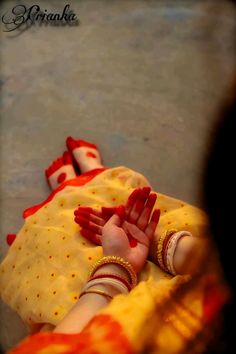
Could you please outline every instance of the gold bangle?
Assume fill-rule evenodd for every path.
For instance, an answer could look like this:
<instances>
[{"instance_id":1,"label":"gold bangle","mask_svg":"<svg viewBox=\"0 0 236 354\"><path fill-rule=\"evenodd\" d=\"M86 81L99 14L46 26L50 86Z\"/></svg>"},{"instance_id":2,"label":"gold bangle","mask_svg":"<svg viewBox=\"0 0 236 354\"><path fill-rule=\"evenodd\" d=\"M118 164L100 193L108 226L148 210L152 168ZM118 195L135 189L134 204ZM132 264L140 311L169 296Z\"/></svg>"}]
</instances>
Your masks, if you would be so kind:
<instances>
[{"instance_id":1,"label":"gold bangle","mask_svg":"<svg viewBox=\"0 0 236 354\"><path fill-rule=\"evenodd\" d=\"M161 235L159 241L158 239L157 250L157 260L161 268L166 271L166 269L164 265L162 257L163 243L166 236L167 236L167 232Z\"/></svg>"},{"instance_id":2,"label":"gold bangle","mask_svg":"<svg viewBox=\"0 0 236 354\"><path fill-rule=\"evenodd\" d=\"M90 277L92 277L95 272L103 265L108 264L117 264L123 267L127 272L130 278L132 288L133 287L137 285L137 276L131 264L123 259L123 258L116 256L108 256L101 258L93 267L90 274Z\"/></svg>"},{"instance_id":3,"label":"gold bangle","mask_svg":"<svg viewBox=\"0 0 236 354\"><path fill-rule=\"evenodd\" d=\"M113 298L112 296L101 290L97 289L90 289L92 290L87 290L82 292L79 297L80 298L85 295L91 293L99 294L100 295L104 296L109 299L112 300Z\"/></svg>"}]
</instances>

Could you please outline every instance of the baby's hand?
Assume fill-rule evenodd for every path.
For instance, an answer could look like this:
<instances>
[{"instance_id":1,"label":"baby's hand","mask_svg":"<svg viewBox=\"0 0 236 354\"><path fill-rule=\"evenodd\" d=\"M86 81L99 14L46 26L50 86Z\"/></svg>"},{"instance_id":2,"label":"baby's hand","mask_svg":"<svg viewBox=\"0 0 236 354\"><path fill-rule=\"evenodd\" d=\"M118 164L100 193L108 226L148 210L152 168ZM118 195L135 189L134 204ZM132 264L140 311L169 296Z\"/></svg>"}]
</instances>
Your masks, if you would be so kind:
<instances>
[{"instance_id":1,"label":"baby's hand","mask_svg":"<svg viewBox=\"0 0 236 354\"><path fill-rule=\"evenodd\" d=\"M148 253L148 249L160 217L160 210L156 209L153 213L151 220L149 221L156 199L156 194L150 193L150 187L145 187L133 191L128 199L126 206L122 206L110 208L104 208L100 211L90 208L79 207L75 212L75 221L82 227L81 234L92 242L103 246L105 255L116 255L124 258L132 264L137 272L140 270L144 264Z\"/></svg>"},{"instance_id":2,"label":"baby's hand","mask_svg":"<svg viewBox=\"0 0 236 354\"><path fill-rule=\"evenodd\" d=\"M130 263L133 267L136 272L140 271L144 265L147 258L149 247L152 239L159 220L160 212L158 209L155 210L149 223L145 221L145 227L138 226L138 221L133 224L125 220L124 221L125 213L125 208L121 206L117 213L111 217L109 221L104 225L102 232L102 241L103 251L105 256L112 255L121 257Z\"/></svg>"},{"instance_id":3,"label":"baby's hand","mask_svg":"<svg viewBox=\"0 0 236 354\"><path fill-rule=\"evenodd\" d=\"M80 207L74 211L75 218L75 222L81 226L81 230L80 231L81 235L91 242L96 244L101 245L102 228L105 224L116 212L121 206L116 206L114 207L103 207L99 210L89 207ZM157 196L153 193L149 195L151 190L150 187L145 187L142 189L138 188L133 191L129 197L126 206L125 220L132 222L135 221L140 213L140 207L142 208L148 197L149 197L146 207L146 212L149 212L149 218ZM129 238L131 247L137 243L130 235ZM136 202L137 206L133 208ZM142 217L139 221L142 222Z\"/></svg>"}]
</instances>

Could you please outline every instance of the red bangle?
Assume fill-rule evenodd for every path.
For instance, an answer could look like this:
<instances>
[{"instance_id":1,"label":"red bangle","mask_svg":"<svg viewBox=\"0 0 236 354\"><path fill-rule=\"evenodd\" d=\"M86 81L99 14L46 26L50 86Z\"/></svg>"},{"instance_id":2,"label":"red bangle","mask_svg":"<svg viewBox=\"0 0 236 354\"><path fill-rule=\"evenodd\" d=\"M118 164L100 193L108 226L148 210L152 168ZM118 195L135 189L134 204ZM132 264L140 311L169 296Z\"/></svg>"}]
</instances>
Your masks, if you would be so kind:
<instances>
[{"instance_id":1,"label":"red bangle","mask_svg":"<svg viewBox=\"0 0 236 354\"><path fill-rule=\"evenodd\" d=\"M95 275L90 278L89 280L92 280L102 278L104 277L116 279L120 281L127 287L127 288L129 292L132 288L131 284L123 277L122 276L110 273L103 273L101 274Z\"/></svg>"},{"instance_id":2,"label":"red bangle","mask_svg":"<svg viewBox=\"0 0 236 354\"><path fill-rule=\"evenodd\" d=\"M164 239L162 251L162 260L166 271L169 272L167 265L167 261L166 257L167 255L166 250L167 252L169 242L171 238L175 232L176 231L172 232Z\"/></svg>"}]
</instances>

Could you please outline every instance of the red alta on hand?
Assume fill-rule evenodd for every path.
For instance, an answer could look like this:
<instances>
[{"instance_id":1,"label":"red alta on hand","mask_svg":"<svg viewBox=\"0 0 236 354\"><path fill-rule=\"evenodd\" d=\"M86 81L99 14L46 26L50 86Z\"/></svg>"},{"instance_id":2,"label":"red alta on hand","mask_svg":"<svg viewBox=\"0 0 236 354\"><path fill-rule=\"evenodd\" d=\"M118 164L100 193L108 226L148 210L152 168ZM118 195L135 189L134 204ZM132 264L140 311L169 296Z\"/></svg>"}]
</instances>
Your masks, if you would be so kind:
<instances>
[{"instance_id":1,"label":"red alta on hand","mask_svg":"<svg viewBox=\"0 0 236 354\"><path fill-rule=\"evenodd\" d=\"M160 217L160 210L157 209L152 213L157 197L155 193L151 193L150 187L145 187L136 189L131 193L125 206L111 207L104 207L100 210L87 207L80 207L74 212L75 216L75 222L81 226L81 235L85 237L88 240L98 245L102 245L102 237L104 228L107 222L116 214L116 222L118 217L121 222L119 225L125 233L125 237L127 242L128 248L136 248L140 242L146 243L146 247L148 247L153 236ZM115 237L112 233L113 239Z\"/></svg>"},{"instance_id":2,"label":"red alta on hand","mask_svg":"<svg viewBox=\"0 0 236 354\"><path fill-rule=\"evenodd\" d=\"M102 207L100 211L89 207L80 207L74 211L75 218L75 222L81 226L81 232L80 230L81 235L91 242L96 244L101 245L102 228L105 224L115 213L119 207Z\"/></svg>"},{"instance_id":3,"label":"red alta on hand","mask_svg":"<svg viewBox=\"0 0 236 354\"><path fill-rule=\"evenodd\" d=\"M103 252L105 256L113 255L121 257L130 263L137 273L141 270L145 263L148 255L149 247L153 238L160 216L160 210L157 209L152 213L156 199L156 194L150 193L150 187L144 187L144 188L136 190L131 194L125 207L120 207L118 211L106 222L102 229L102 240Z\"/></svg>"}]
</instances>

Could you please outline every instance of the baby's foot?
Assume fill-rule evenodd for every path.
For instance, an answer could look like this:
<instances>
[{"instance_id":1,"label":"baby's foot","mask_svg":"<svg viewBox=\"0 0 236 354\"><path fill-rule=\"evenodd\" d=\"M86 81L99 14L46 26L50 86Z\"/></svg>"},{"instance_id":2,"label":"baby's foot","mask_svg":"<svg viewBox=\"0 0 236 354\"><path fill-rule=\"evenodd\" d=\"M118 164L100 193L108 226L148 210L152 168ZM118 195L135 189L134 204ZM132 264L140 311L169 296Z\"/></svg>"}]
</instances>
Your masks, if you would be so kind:
<instances>
[{"instance_id":1,"label":"baby's foot","mask_svg":"<svg viewBox=\"0 0 236 354\"><path fill-rule=\"evenodd\" d=\"M48 183L53 190L57 188L59 185L68 180L72 179L76 177L76 174L73 165L72 157L69 152L65 151L63 155L53 162L45 171L46 178L48 182Z\"/></svg>"},{"instance_id":2,"label":"baby's foot","mask_svg":"<svg viewBox=\"0 0 236 354\"><path fill-rule=\"evenodd\" d=\"M96 145L85 141L83 140L76 140L71 137L67 137L66 144L68 149L73 155L82 173L84 173L91 170L104 167L102 164L100 154Z\"/></svg>"}]
</instances>

